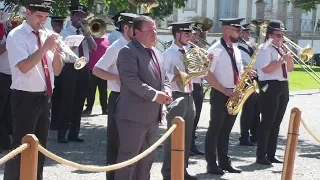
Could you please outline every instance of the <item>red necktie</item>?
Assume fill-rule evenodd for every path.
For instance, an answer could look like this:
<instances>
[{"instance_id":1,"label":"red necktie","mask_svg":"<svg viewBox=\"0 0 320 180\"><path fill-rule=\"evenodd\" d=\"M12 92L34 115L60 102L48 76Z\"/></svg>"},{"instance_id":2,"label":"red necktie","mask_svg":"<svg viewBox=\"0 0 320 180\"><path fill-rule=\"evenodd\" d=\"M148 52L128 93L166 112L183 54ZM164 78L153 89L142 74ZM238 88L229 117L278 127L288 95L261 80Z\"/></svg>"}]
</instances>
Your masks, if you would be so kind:
<instances>
[{"instance_id":1,"label":"red necktie","mask_svg":"<svg viewBox=\"0 0 320 180\"><path fill-rule=\"evenodd\" d=\"M154 58L153 55L154 53L152 49L150 48L145 48L148 53L152 59L153 64L156 69L158 74L161 80L161 73L160 68L158 64Z\"/></svg>"},{"instance_id":2,"label":"red necktie","mask_svg":"<svg viewBox=\"0 0 320 180\"><path fill-rule=\"evenodd\" d=\"M230 48L229 46L229 50L233 58L230 60L233 61L232 64L234 79L234 84L237 85L239 81L239 75L237 70L235 66L236 66L235 57L233 48Z\"/></svg>"},{"instance_id":3,"label":"red necktie","mask_svg":"<svg viewBox=\"0 0 320 180\"><path fill-rule=\"evenodd\" d=\"M51 84L50 75L47 62L46 55L44 55L41 60L42 62L42 66L44 71L46 84L48 97L51 98L52 94L52 88ZM39 32L34 32L34 33L37 37L38 38L38 42L39 48L43 45L42 44L40 37Z\"/></svg>"},{"instance_id":4,"label":"red necktie","mask_svg":"<svg viewBox=\"0 0 320 180\"><path fill-rule=\"evenodd\" d=\"M82 41L78 48L78 51L79 57L83 57L84 55L82 43ZM80 30L79 30L76 31L78 36L80 34Z\"/></svg>"},{"instance_id":5,"label":"red necktie","mask_svg":"<svg viewBox=\"0 0 320 180\"><path fill-rule=\"evenodd\" d=\"M188 83L189 86L189 90L192 91L192 85L190 80ZM179 51L183 54L185 54L185 50L183 49L179 49ZM185 67L185 72L188 73L187 67L186 69Z\"/></svg>"},{"instance_id":6,"label":"red necktie","mask_svg":"<svg viewBox=\"0 0 320 180\"><path fill-rule=\"evenodd\" d=\"M287 74L286 67L285 63L282 63L281 67L282 69L284 79L285 78L287 78ZM283 55L279 50L277 47L273 46L282 58Z\"/></svg>"}]
</instances>

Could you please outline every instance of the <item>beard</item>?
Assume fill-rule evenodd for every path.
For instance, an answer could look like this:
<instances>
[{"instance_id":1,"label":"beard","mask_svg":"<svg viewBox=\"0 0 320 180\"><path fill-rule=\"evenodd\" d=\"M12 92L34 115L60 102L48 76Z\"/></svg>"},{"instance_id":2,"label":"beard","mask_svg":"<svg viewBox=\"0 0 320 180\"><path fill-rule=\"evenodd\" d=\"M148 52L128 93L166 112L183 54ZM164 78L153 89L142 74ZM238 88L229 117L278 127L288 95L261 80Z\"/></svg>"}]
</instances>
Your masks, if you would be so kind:
<instances>
[{"instance_id":1,"label":"beard","mask_svg":"<svg viewBox=\"0 0 320 180\"><path fill-rule=\"evenodd\" d=\"M236 43L239 42L239 38L235 38L231 36L230 35L230 40L232 43Z\"/></svg>"}]
</instances>

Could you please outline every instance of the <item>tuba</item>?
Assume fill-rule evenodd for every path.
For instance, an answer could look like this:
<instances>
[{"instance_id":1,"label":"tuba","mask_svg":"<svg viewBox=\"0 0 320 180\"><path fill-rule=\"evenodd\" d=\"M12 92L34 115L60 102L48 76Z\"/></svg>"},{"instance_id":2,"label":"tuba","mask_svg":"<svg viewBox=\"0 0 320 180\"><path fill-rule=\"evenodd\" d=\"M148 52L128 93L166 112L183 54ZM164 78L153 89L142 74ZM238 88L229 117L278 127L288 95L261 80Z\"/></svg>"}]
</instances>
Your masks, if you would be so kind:
<instances>
[{"instance_id":1,"label":"tuba","mask_svg":"<svg viewBox=\"0 0 320 180\"><path fill-rule=\"evenodd\" d=\"M198 16L194 17L190 20L201 24L201 27L197 27L200 29L204 32L210 30L213 26L213 20L210 20L212 19L205 17ZM204 39L200 37L199 37L195 39L194 40L194 41L200 48L209 49L212 44L211 44Z\"/></svg>"},{"instance_id":2,"label":"tuba","mask_svg":"<svg viewBox=\"0 0 320 180\"><path fill-rule=\"evenodd\" d=\"M177 66L174 66L174 74L176 75L180 75L181 79L179 79L181 80L176 82L178 87L181 92L184 92L184 87L193 79L199 76L203 76L206 75L209 70L211 66L211 61L208 57L208 54L206 50L198 46L191 42L189 42L194 48L189 49L191 50L186 51L183 57L183 61L184 65L186 68L187 72L181 72Z\"/></svg>"},{"instance_id":3,"label":"tuba","mask_svg":"<svg viewBox=\"0 0 320 180\"><path fill-rule=\"evenodd\" d=\"M260 90L259 89L257 82L255 80L251 81L250 77L250 73L253 69L254 64L256 60L257 56L261 50L266 48L271 44L272 40L270 37L263 45L262 45L256 50L252 56L250 61L247 66L244 72L241 74L239 83L235 87L234 91L239 93L238 95L228 99L227 103L226 104L228 113L231 115L237 115L241 109L242 109L243 105L250 95L256 91Z\"/></svg>"}]
</instances>

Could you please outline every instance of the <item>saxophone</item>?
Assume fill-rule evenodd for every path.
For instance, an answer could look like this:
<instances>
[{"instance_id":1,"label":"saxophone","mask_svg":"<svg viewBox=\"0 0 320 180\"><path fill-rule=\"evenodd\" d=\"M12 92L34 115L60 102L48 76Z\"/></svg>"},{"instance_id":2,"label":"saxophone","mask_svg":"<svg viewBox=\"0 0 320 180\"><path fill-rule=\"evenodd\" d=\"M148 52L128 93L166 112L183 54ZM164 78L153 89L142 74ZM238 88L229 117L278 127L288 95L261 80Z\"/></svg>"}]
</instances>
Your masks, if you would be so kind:
<instances>
[{"instance_id":1,"label":"saxophone","mask_svg":"<svg viewBox=\"0 0 320 180\"><path fill-rule=\"evenodd\" d=\"M245 70L240 76L240 80L238 84L236 86L234 90L235 92L239 92L239 94L238 95L231 98L232 97L229 98L226 104L228 113L231 115L237 115L241 109L242 109L243 105L250 95L256 91L257 92L260 90L256 81L250 79L250 73L253 69L254 64L257 56L261 50L267 48L270 44L272 41L272 39L268 39L265 43L255 50L254 54L252 56L250 61Z\"/></svg>"}]
</instances>

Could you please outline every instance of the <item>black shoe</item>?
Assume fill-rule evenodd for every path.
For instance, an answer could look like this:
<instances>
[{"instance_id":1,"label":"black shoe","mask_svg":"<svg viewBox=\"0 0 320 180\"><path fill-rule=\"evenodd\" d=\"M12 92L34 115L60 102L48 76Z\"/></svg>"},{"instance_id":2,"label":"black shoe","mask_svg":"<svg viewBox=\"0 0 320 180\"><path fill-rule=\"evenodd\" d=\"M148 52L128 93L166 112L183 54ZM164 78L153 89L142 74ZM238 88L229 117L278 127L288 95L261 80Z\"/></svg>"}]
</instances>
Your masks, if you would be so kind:
<instances>
[{"instance_id":1,"label":"black shoe","mask_svg":"<svg viewBox=\"0 0 320 180\"><path fill-rule=\"evenodd\" d=\"M84 115L91 115L92 114L92 110L90 109L86 109L81 113Z\"/></svg>"},{"instance_id":2,"label":"black shoe","mask_svg":"<svg viewBox=\"0 0 320 180\"><path fill-rule=\"evenodd\" d=\"M108 115L108 110L102 110L102 114L104 115Z\"/></svg>"},{"instance_id":3,"label":"black shoe","mask_svg":"<svg viewBox=\"0 0 320 180\"><path fill-rule=\"evenodd\" d=\"M58 138L58 143L68 143L68 140L64 137L66 136L61 136L59 137Z\"/></svg>"},{"instance_id":4,"label":"black shoe","mask_svg":"<svg viewBox=\"0 0 320 180\"><path fill-rule=\"evenodd\" d=\"M243 140L240 140L240 145L245 146L254 146L254 144L248 140L247 141Z\"/></svg>"},{"instance_id":5,"label":"black shoe","mask_svg":"<svg viewBox=\"0 0 320 180\"><path fill-rule=\"evenodd\" d=\"M189 156L195 156L194 152L190 151Z\"/></svg>"},{"instance_id":6,"label":"black shoe","mask_svg":"<svg viewBox=\"0 0 320 180\"><path fill-rule=\"evenodd\" d=\"M276 157L275 156L271 157L267 157L268 160L272 163L282 163L284 162L280 160Z\"/></svg>"},{"instance_id":7,"label":"black shoe","mask_svg":"<svg viewBox=\"0 0 320 180\"><path fill-rule=\"evenodd\" d=\"M207 173L211 174L222 175L224 174L224 171L218 166L207 166Z\"/></svg>"},{"instance_id":8,"label":"black shoe","mask_svg":"<svg viewBox=\"0 0 320 180\"><path fill-rule=\"evenodd\" d=\"M202 152L199 150L198 149L196 146L193 146L190 151L191 152L193 152L195 156L196 155L204 155L204 152Z\"/></svg>"},{"instance_id":9,"label":"black shoe","mask_svg":"<svg viewBox=\"0 0 320 180\"><path fill-rule=\"evenodd\" d=\"M221 169L229 172L230 173L241 173L241 170L232 166L233 165L230 165L226 167L221 167Z\"/></svg>"},{"instance_id":10,"label":"black shoe","mask_svg":"<svg viewBox=\"0 0 320 180\"><path fill-rule=\"evenodd\" d=\"M256 163L264 165L271 165L271 162L265 157L260 157L262 158L258 158L256 159Z\"/></svg>"},{"instance_id":11,"label":"black shoe","mask_svg":"<svg viewBox=\"0 0 320 180\"><path fill-rule=\"evenodd\" d=\"M187 171L188 170L185 170L184 175L184 179L187 180L196 180L199 179L195 176L190 175Z\"/></svg>"},{"instance_id":12,"label":"black shoe","mask_svg":"<svg viewBox=\"0 0 320 180\"><path fill-rule=\"evenodd\" d=\"M252 136L250 136L250 142L256 144L257 143L257 139Z\"/></svg>"},{"instance_id":13,"label":"black shoe","mask_svg":"<svg viewBox=\"0 0 320 180\"><path fill-rule=\"evenodd\" d=\"M76 136L69 136L68 139L68 141L77 142L84 142L84 139L82 139Z\"/></svg>"}]
</instances>

